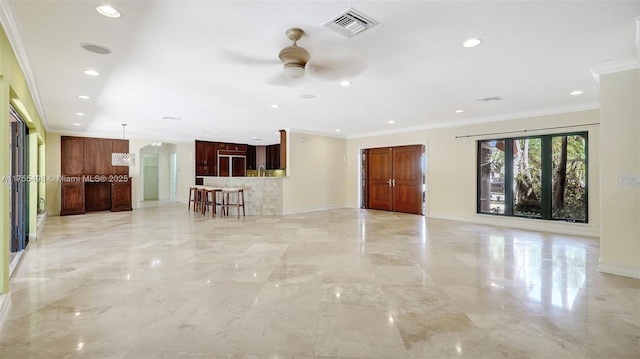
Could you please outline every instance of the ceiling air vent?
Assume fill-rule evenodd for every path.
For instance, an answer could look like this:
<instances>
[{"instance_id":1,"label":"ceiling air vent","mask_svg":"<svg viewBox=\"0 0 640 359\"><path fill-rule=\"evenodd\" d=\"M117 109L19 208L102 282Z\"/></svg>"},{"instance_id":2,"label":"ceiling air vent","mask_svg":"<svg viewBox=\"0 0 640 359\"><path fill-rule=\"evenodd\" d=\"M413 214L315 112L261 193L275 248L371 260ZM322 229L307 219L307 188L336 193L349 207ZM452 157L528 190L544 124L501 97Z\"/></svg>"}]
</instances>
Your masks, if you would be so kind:
<instances>
[{"instance_id":1,"label":"ceiling air vent","mask_svg":"<svg viewBox=\"0 0 640 359\"><path fill-rule=\"evenodd\" d=\"M378 22L360 12L353 8L350 8L322 25L325 27L348 37L352 37L378 24Z\"/></svg>"},{"instance_id":2,"label":"ceiling air vent","mask_svg":"<svg viewBox=\"0 0 640 359\"><path fill-rule=\"evenodd\" d=\"M489 97L481 99L477 100L482 103L495 102L504 100L504 98L497 96L493 97Z\"/></svg>"}]
</instances>

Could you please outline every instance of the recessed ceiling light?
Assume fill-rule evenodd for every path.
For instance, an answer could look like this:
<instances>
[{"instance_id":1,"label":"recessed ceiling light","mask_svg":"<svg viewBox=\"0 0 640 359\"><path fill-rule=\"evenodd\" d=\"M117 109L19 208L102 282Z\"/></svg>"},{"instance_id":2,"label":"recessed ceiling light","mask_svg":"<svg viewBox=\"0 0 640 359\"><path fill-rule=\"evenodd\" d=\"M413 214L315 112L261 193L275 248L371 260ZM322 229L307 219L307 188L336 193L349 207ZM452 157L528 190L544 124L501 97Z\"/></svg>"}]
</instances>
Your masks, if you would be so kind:
<instances>
[{"instance_id":1,"label":"recessed ceiling light","mask_svg":"<svg viewBox=\"0 0 640 359\"><path fill-rule=\"evenodd\" d=\"M81 124L79 123L73 123L74 126L81 126Z\"/></svg>"},{"instance_id":2,"label":"recessed ceiling light","mask_svg":"<svg viewBox=\"0 0 640 359\"><path fill-rule=\"evenodd\" d=\"M82 72L85 72L83 73L89 76L98 76L101 74L94 70L86 70Z\"/></svg>"},{"instance_id":3,"label":"recessed ceiling light","mask_svg":"<svg viewBox=\"0 0 640 359\"><path fill-rule=\"evenodd\" d=\"M209 134L204 135L207 137L208 137L211 135Z\"/></svg>"},{"instance_id":4,"label":"recessed ceiling light","mask_svg":"<svg viewBox=\"0 0 640 359\"><path fill-rule=\"evenodd\" d=\"M573 91L569 94L575 96L579 95L583 93L583 91L577 90L575 91Z\"/></svg>"},{"instance_id":5,"label":"recessed ceiling light","mask_svg":"<svg viewBox=\"0 0 640 359\"><path fill-rule=\"evenodd\" d=\"M304 94L300 96L301 98L306 99L311 99L315 98L315 95L311 94Z\"/></svg>"},{"instance_id":6,"label":"recessed ceiling light","mask_svg":"<svg viewBox=\"0 0 640 359\"><path fill-rule=\"evenodd\" d=\"M341 82L340 81L340 85L344 87L350 86L353 83L350 81L346 80Z\"/></svg>"},{"instance_id":7,"label":"recessed ceiling light","mask_svg":"<svg viewBox=\"0 0 640 359\"><path fill-rule=\"evenodd\" d=\"M461 113L465 111L460 109L455 111L457 113Z\"/></svg>"},{"instance_id":8,"label":"recessed ceiling light","mask_svg":"<svg viewBox=\"0 0 640 359\"><path fill-rule=\"evenodd\" d=\"M86 95L79 95L78 98L86 100L90 99L90 97Z\"/></svg>"},{"instance_id":9,"label":"recessed ceiling light","mask_svg":"<svg viewBox=\"0 0 640 359\"><path fill-rule=\"evenodd\" d=\"M464 42L462 46L466 48L476 47L477 46L481 44L483 40L478 38L470 38Z\"/></svg>"},{"instance_id":10,"label":"recessed ceiling light","mask_svg":"<svg viewBox=\"0 0 640 359\"><path fill-rule=\"evenodd\" d=\"M83 116L86 114L79 112L75 113L77 116Z\"/></svg>"},{"instance_id":11,"label":"recessed ceiling light","mask_svg":"<svg viewBox=\"0 0 640 359\"><path fill-rule=\"evenodd\" d=\"M341 129L337 129L334 131L338 132L341 132Z\"/></svg>"},{"instance_id":12,"label":"recessed ceiling light","mask_svg":"<svg viewBox=\"0 0 640 359\"><path fill-rule=\"evenodd\" d=\"M273 109L278 109L280 106L276 104L273 104L269 106Z\"/></svg>"},{"instance_id":13,"label":"recessed ceiling light","mask_svg":"<svg viewBox=\"0 0 640 359\"><path fill-rule=\"evenodd\" d=\"M396 122L393 120L389 120L388 122L389 124L393 124Z\"/></svg>"},{"instance_id":14,"label":"recessed ceiling light","mask_svg":"<svg viewBox=\"0 0 640 359\"><path fill-rule=\"evenodd\" d=\"M108 5L101 5L96 7L96 10L102 15L112 18L118 18L122 15L121 14L118 10Z\"/></svg>"}]
</instances>

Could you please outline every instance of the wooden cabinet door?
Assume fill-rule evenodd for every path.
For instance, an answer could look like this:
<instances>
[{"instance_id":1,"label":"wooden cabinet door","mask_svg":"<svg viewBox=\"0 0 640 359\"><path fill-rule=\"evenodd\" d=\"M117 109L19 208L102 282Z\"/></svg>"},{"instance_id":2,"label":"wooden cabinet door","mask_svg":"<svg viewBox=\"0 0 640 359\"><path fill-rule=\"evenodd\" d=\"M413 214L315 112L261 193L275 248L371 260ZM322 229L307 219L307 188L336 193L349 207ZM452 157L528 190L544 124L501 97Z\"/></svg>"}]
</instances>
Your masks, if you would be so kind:
<instances>
[{"instance_id":1,"label":"wooden cabinet door","mask_svg":"<svg viewBox=\"0 0 640 359\"><path fill-rule=\"evenodd\" d=\"M228 156L220 156L218 160L219 160L219 171L218 175L222 177L227 177L230 175L229 170L229 161L230 157Z\"/></svg>"},{"instance_id":2,"label":"wooden cabinet door","mask_svg":"<svg viewBox=\"0 0 640 359\"><path fill-rule=\"evenodd\" d=\"M83 140L84 153L83 160L83 168L84 174L93 175L106 175L111 173L112 169L111 163L112 143L112 139L85 138Z\"/></svg>"},{"instance_id":3,"label":"wooden cabinet door","mask_svg":"<svg viewBox=\"0 0 640 359\"><path fill-rule=\"evenodd\" d=\"M84 182L61 182L61 208L60 215L83 214L85 213L85 201Z\"/></svg>"},{"instance_id":4,"label":"wooden cabinet door","mask_svg":"<svg viewBox=\"0 0 640 359\"><path fill-rule=\"evenodd\" d=\"M132 211L131 188L131 180L126 181L118 182L111 182L111 211Z\"/></svg>"},{"instance_id":5,"label":"wooden cabinet door","mask_svg":"<svg viewBox=\"0 0 640 359\"><path fill-rule=\"evenodd\" d=\"M256 162L256 146L249 145L247 146L246 159L246 166L247 170L255 170L257 169Z\"/></svg>"},{"instance_id":6,"label":"wooden cabinet door","mask_svg":"<svg viewBox=\"0 0 640 359\"><path fill-rule=\"evenodd\" d=\"M215 143L209 142L206 143L205 152L206 157L205 168L205 175L212 176L217 176L217 147Z\"/></svg>"},{"instance_id":7,"label":"wooden cabinet door","mask_svg":"<svg viewBox=\"0 0 640 359\"><path fill-rule=\"evenodd\" d=\"M368 198L368 208L382 210L392 210L393 206L393 193L391 185L392 179L392 148L375 148L367 150L367 176Z\"/></svg>"},{"instance_id":8,"label":"wooden cabinet door","mask_svg":"<svg viewBox=\"0 0 640 359\"><path fill-rule=\"evenodd\" d=\"M61 136L61 174L69 176L81 175L84 173L83 168L83 161L84 145L83 138L76 137Z\"/></svg>"},{"instance_id":9,"label":"wooden cabinet door","mask_svg":"<svg viewBox=\"0 0 640 359\"><path fill-rule=\"evenodd\" d=\"M392 206L394 211L418 214L422 214L422 188L423 180L422 159L424 148L422 145L413 145L411 146L405 146L393 147L392 156L392 176L393 202Z\"/></svg>"},{"instance_id":10,"label":"wooden cabinet door","mask_svg":"<svg viewBox=\"0 0 640 359\"><path fill-rule=\"evenodd\" d=\"M111 149L112 153L129 153L129 141L127 140L112 139L111 142L112 142ZM129 175L129 166L111 166L111 174L120 175ZM108 158L111 158L111 155L109 154Z\"/></svg>"},{"instance_id":11,"label":"wooden cabinet door","mask_svg":"<svg viewBox=\"0 0 640 359\"><path fill-rule=\"evenodd\" d=\"M85 206L86 212L101 211L107 210L111 209L111 187L110 183L106 182L85 182Z\"/></svg>"},{"instance_id":12,"label":"wooden cabinet door","mask_svg":"<svg viewBox=\"0 0 640 359\"><path fill-rule=\"evenodd\" d=\"M206 142L200 141L195 141L195 171L196 176L201 176L206 174L205 165L206 167Z\"/></svg>"},{"instance_id":13,"label":"wooden cabinet door","mask_svg":"<svg viewBox=\"0 0 640 359\"><path fill-rule=\"evenodd\" d=\"M271 170L276 169L280 169L280 146L279 144L276 144L272 145L266 146L266 169L270 169Z\"/></svg>"},{"instance_id":14,"label":"wooden cabinet door","mask_svg":"<svg viewBox=\"0 0 640 359\"><path fill-rule=\"evenodd\" d=\"M231 175L234 177L242 177L246 175L246 159L243 157L231 157L232 168Z\"/></svg>"}]
</instances>

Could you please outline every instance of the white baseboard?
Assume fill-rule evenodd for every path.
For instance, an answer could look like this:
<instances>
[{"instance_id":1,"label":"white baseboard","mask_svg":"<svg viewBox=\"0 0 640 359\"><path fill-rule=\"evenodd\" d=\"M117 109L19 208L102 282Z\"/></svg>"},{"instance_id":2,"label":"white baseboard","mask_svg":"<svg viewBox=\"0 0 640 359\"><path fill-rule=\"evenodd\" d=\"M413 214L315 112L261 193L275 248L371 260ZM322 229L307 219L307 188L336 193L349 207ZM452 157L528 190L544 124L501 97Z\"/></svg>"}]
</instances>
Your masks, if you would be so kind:
<instances>
[{"instance_id":1,"label":"white baseboard","mask_svg":"<svg viewBox=\"0 0 640 359\"><path fill-rule=\"evenodd\" d=\"M13 259L9 265L9 276L11 276L17 267L20 262L21 258L25 251L26 250L22 250L22 251L16 253L15 257Z\"/></svg>"},{"instance_id":2,"label":"white baseboard","mask_svg":"<svg viewBox=\"0 0 640 359\"><path fill-rule=\"evenodd\" d=\"M599 271L605 273L640 279L640 267L606 262L600 260L599 267Z\"/></svg>"},{"instance_id":3,"label":"white baseboard","mask_svg":"<svg viewBox=\"0 0 640 359\"><path fill-rule=\"evenodd\" d=\"M8 315L9 309L11 302L11 293L6 293L8 294L0 294L0 325L3 323L7 315Z\"/></svg>"},{"instance_id":4,"label":"white baseboard","mask_svg":"<svg viewBox=\"0 0 640 359\"><path fill-rule=\"evenodd\" d=\"M431 212L428 216L429 218L449 220L465 222L502 227L547 232L570 235L593 237L600 237L599 228L595 229L591 225L582 223L575 223L533 219L501 216L477 214L473 216L460 216L441 214Z\"/></svg>"},{"instance_id":5,"label":"white baseboard","mask_svg":"<svg viewBox=\"0 0 640 359\"><path fill-rule=\"evenodd\" d=\"M321 206L302 208L287 210L283 210L283 215L286 215L297 214L315 212L328 210L332 210L337 209L346 208L346 206L342 204L338 205L331 205Z\"/></svg>"}]
</instances>

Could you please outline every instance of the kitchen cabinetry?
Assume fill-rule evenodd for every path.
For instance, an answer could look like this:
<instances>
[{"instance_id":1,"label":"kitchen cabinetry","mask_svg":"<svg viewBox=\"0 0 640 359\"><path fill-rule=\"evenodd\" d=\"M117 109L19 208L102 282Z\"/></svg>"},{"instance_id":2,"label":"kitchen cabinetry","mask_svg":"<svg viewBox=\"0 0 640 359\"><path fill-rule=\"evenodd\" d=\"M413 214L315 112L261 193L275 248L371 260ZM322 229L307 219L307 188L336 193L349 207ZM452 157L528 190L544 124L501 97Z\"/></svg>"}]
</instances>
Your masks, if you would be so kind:
<instances>
[{"instance_id":1,"label":"kitchen cabinetry","mask_svg":"<svg viewBox=\"0 0 640 359\"><path fill-rule=\"evenodd\" d=\"M82 214L92 211L109 210L114 211L131 210L131 180L128 175L129 167L125 166L111 166L112 153L129 153L129 145L128 140L107 139L82 137L61 136L61 206L60 215Z\"/></svg>"},{"instance_id":2,"label":"kitchen cabinetry","mask_svg":"<svg viewBox=\"0 0 640 359\"><path fill-rule=\"evenodd\" d=\"M256 146L248 145L247 144L246 159L246 164L247 170L256 170L257 168Z\"/></svg>"},{"instance_id":3,"label":"kitchen cabinetry","mask_svg":"<svg viewBox=\"0 0 640 359\"><path fill-rule=\"evenodd\" d=\"M246 159L249 146L245 144L224 143L195 140L195 148L196 176L244 176L246 172ZM255 158L255 146L252 152ZM201 181L196 180L196 184ZM255 159L252 163L255 165Z\"/></svg>"},{"instance_id":4,"label":"kitchen cabinetry","mask_svg":"<svg viewBox=\"0 0 640 359\"><path fill-rule=\"evenodd\" d=\"M286 166L286 130L280 130L280 143L266 146L257 146L245 144L214 142L195 140L195 184L202 185L203 181L202 177L209 176L231 177L246 176L248 170L256 171L262 165L261 169L273 170L284 169Z\"/></svg>"},{"instance_id":5,"label":"kitchen cabinetry","mask_svg":"<svg viewBox=\"0 0 640 359\"><path fill-rule=\"evenodd\" d=\"M266 169L273 170L281 168L280 157L280 144L275 144L273 145L266 146Z\"/></svg>"},{"instance_id":6,"label":"kitchen cabinetry","mask_svg":"<svg viewBox=\"0 0 640 359\"><path fill-rule=\"evenodd\" d=\"M201 141L196 141L196 176L216 176L218 171L217 166L217 143L213 142Z\"/></svg>"},{"instance_id":7,"label":"kitchen cabinetry","mask_svg":"<svg viewBox=\"0 0 640 359\"><path fill-rule=\"evenodd\" d=\"M61 210L60 215L85 214L85 202L84 183L68 182L61 182Z\"/></svg>"},{"instance_id":8,"label":"kitchen cabinetry","mask_svg":"<svg viewBox=\"0 0 640 359\"><path fill-rule=\"evenodd\" d=\"M82 137L61 137L61 174L72 176L83 174L83 164L84 142Z\"/></svg>"},{"instance_id":9,"label":"kitchen cabinetry","mask_svg":"<svg viewBox=\"0 0 640 359\"><path fill-rule=\"evenodd\" d=\"M132 211L131 201L131 181L121 181L117 182L111 182L111 211Z\"/></svg>"}]
</instances>

